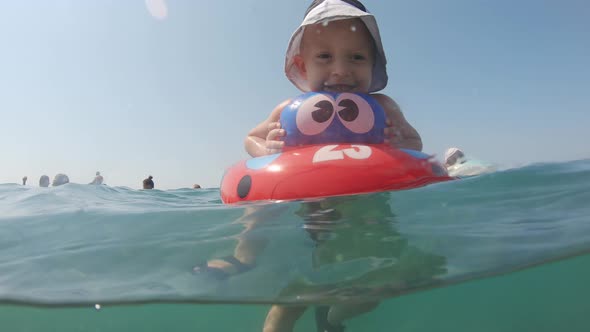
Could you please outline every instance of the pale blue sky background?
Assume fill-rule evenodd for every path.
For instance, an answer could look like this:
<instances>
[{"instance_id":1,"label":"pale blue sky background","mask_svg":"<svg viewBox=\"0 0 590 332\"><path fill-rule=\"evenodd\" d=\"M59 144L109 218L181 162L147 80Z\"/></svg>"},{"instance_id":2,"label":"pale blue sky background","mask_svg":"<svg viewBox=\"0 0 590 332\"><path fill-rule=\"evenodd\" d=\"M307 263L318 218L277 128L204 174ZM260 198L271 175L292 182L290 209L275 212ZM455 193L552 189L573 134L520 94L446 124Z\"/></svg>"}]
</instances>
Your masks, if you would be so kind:
<instances>
[{"instance_id":1,"label":"pale blue sky background","mask_svg":"<svg viewBox=\"0 0 590 332\"><path fill-rule=\"evenodd\" d=\"M156 20L148 11L145 0L0 0L0 183L19 183L24 174L35 187L41 174L67 173L72 182L89 183L98 169L108 184L140 188L142 179L151 173L158 189L189 187L194 183L217 188L224 169L245 156L242 142L248 130L264 119L277 103L300 92L283 75L284 52L290 35L298 25L310 0L258 0L222 1L166 0L168 17ZM377 17L389 63L390 82L384 92L399 102L406 116L422 135L425 152L441 155L450 146L460 146L469 155L508 166L520 165L540 161L565 161L590 157L590 100L590 2L582 0L549 1L545 0L447 0L390 1L367 0L363 2Z\"/></svg>"}]
</instances>

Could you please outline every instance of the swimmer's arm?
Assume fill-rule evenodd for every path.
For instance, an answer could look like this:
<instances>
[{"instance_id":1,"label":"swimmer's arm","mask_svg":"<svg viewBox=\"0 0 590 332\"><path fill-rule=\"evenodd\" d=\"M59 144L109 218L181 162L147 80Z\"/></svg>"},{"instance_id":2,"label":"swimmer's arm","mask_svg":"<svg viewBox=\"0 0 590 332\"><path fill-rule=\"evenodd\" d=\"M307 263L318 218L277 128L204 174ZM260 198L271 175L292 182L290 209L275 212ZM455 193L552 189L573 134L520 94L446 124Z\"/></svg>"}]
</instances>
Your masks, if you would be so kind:
<instances>
[{"instance_id":1,"label":"swimmer's arm","mask_svg":"<svg viewBox=\"0 0 590 332\"><path fill-rule=\"evenodd\" d=\"M387 96L382 94L375 94L374 96L383 108L385 112L387 120L387 127L385 131L386 141L395 147L411 149L421 151L423 147L423 144L420 136L416 129L409 124L405 118L398 105L394 100Z\"/></svg>"},{"instance_id":2,"label":"swimmer's arm","mask_svg":"<svg viewBox=\"0 0 590 332\"><path fill-rule=\"evenodd\" d=\"M276 139L284 134L284 130L281 129L279 121L281 112L286 105L291 101L287 100L276 106L267 119L259 124L249 132L244 142L246 151L253 157L263 156L281 151L284 143Z\"/></svg>"}]
</instances>

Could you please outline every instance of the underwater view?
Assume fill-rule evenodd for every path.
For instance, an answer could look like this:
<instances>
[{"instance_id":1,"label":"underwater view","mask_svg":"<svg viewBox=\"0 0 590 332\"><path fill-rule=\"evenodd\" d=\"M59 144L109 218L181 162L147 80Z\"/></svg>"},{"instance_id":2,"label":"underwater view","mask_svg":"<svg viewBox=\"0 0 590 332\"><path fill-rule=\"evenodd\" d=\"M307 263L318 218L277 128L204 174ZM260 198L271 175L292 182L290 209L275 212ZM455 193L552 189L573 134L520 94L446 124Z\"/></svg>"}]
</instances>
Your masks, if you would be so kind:
<instances>
[{"instance_id":1,"label":"underwater view","mask_svg":"<svg viewBox=\"0 0 590 332\"><path fill-rule=\"evenodd\" d=\"M343 323L348 331L587 331L589 325L590 285L590 159L570 162L536 164L409 190L301 201L222 205L217 189L136 190L125 187L95 186L70 183L58 187L42 188L0 184L0 323L5 331L260 331L271 304L316 308L374 303L376 307ZM232 271L208 267L207 263L234 256L249 263ZM294 331L315 331L317 321L313 309L308 309L297 323Z\"/></svg>"}]
</instances>

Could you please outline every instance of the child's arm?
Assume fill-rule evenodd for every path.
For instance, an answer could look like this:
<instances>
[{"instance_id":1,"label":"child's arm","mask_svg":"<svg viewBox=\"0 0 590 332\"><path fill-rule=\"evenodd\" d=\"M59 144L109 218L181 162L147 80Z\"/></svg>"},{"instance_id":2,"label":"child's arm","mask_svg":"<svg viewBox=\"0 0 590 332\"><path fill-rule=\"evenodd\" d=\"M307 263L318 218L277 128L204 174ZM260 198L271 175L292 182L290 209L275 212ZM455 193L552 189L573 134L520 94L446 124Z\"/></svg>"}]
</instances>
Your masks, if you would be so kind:
<instances>
[{"instance_id":1,"label":"child's arm","mask_svg":"<svg viewBox=\"0 0 590 332\"><path fill-rule=\"evenodd\" d=\"M408 123L396 102L388 96L380 94L373 95L385 111L387 128L385 130L386 141L395 147L411 149L421 151L423 146L421 138L418 132Z\"/></svg>"},{"instance_id":2,"label":"child's arm","mask_svg":"<svg viewBox=\"0 0 590 332\"><path fill-rule=\"evenodd\" d=\"M249 132L244 142L246 151L253 157L256 157L281 152L284 142L277 139L285 135L284 129L281 129L279 120L281 112L286 105L291 101L287 100L276 106L267 119L259 124Z\"/></svg>"}]
</instances>

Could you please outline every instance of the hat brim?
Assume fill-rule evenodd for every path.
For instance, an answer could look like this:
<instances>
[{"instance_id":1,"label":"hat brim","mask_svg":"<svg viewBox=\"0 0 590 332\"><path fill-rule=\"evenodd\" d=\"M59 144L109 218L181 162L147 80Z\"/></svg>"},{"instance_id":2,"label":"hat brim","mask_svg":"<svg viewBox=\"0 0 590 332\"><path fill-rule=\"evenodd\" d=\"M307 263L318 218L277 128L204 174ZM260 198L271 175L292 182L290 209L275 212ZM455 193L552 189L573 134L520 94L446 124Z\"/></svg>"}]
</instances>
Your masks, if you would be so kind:
<instances>
[{"instance_id":1,"label":"hat brim","mask_svg":"<svg viewBox=\"0 0 590 332\"><path fill-rule=\"evenodd\" d=\"M450 148L445 152L445 164L449 158L455 154L459 152L464 154L462 150L458 148L454 147Z\"/></svg>"}]
</instances>

